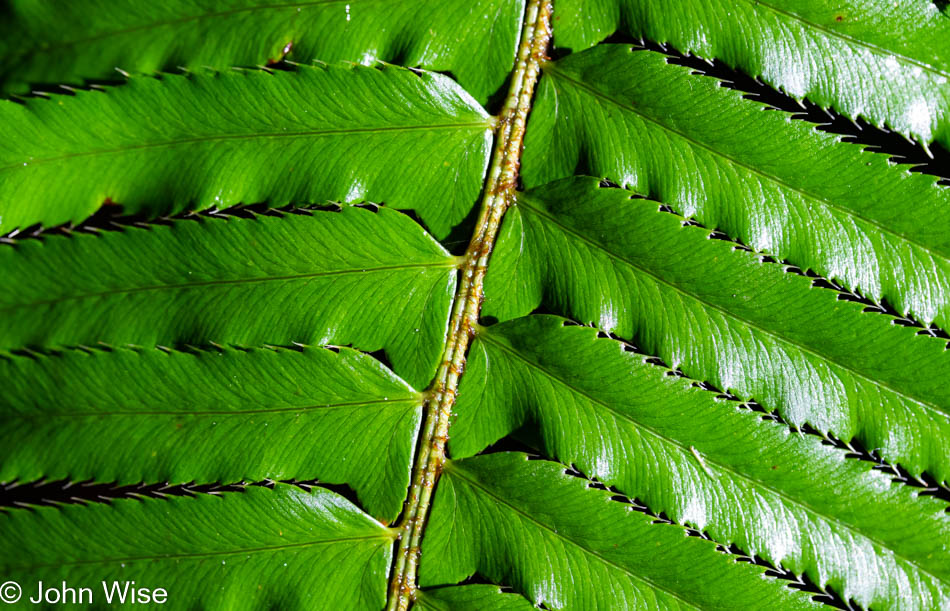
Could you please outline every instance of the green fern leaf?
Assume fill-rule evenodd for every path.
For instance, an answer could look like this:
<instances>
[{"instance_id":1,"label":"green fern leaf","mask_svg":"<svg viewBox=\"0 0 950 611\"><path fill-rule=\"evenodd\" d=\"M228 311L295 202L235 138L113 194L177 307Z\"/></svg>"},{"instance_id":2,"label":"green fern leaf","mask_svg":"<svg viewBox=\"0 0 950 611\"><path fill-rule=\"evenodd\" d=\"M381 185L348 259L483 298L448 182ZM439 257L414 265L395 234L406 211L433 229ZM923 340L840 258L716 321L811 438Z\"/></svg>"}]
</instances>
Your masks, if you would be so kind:
<instances>
[{"instance_id":1,"label":"green fern leaf","mask_svg":"<svg viewBox=\"0 0 950 611\"><path fill-rule=\"evenodd\" d=\"M857 611L950 609L950 360L950 200L941 165L950 137L950 23L945 0L788 0L590 0L508 0L312 0L209 0L44 2L9 0L0 13L0 179L0 603L50 587L94 588L102 608L101 583L166 589L169 609L523 610L814 609L825 603ZM782 109L803 98L907 136L900 148L886 130L838 119L818 131L812 110L797 116L743 98L742 86Z\"/></svg>"},{"instance_id":2,"label":"green fern leaf","mask_svg":"<svg viewBox=\"0 0 950 611\"><path fill-rule=\"evenodd\" d=\"M258 66L284 58L308 63L316 59L327 62L343 60L370 64L381 61L453 73L467 90L482 103L502 85L513 61L525 0L503 0L449 1L425 0L330 2L325 1L241 0L176 0L143 4L134 0L82 0L61 4L11 1L10 14L0 21L0 82L6 91L24 91L30 83L82 84L84 80L114 78L116 67L131 72L149 72L209 66L222 69L235 65Z\"/></svg>"},{"instance_id":3,"label":"green fern leaf","mask_svg":"<svg viewBox=\"0 0 950 611\"><path fill-rule=\"evenodd\" d=\"M120 233L47 238L0 250L0 262L8 286L16 289L1 294L0 309L5 323L0 328L0 348L13 349L31 346L133 344L142 346L191 344L282 345L297 343L352 345L366 351L386 350L396 372L416 387L425 387L435 372L445 334L455 281L455 260L406 215L384 208L377 211L345 206L339 211L318 211L308 216L183 220L147 229L129 228ZM89 266L88 261L112 261L109 267Z\"/></svg>"},{"instance_id":4,"label":"green fern leaf","mask_svg":"<svg viewBox=\"0 0 950 611\"><path fill-rule=\"evenodd\" d=\"M510 583L535 603L554 608L595 609L617 608L682 609L690 608L805 609L815 607L805 596L763 578L763 569L722 558L711 541L686 536L680 527L653 524L653 518L631 511L629 506L609 500L610 493L588 489L588 481L565 475L563 466L544 461L528 461L525 455L501 453L446 463L423 552L442 561L423 565L420 580L423 586L457 582L477 571L500 583Z\"/></svg>"},{"instance_id":5,"label":"green fern leaf","mask_svg":"<svg viewBox=\"0 0 950 611\"><path fill-rule=\"evenodd\" d=\"M469 585L454 587L436 588L419 592L417 602L418 608L436 611L530 611L535 608L524 598L518 594L504 593L496 586L484 585Z\"/></svg>"},{"instance_id":6,"label":"green fern leaf","mask_svg":"<svg viewBox=\"0 0 950 611\"><path fill-rule=\"evenodd\" d=\"M30 481L47 478L132 484L143 481L166 481L171 483L256 481L296 478L351 485L369 512L380 519L394 520L400 512L408 485L412 450L421 419L421 396L372 358L350 349L329 350L308 348L300 352L289 350L216 351L196 353L120 350L91 354L76 351L0 361L0 378L6 381L0 403L0 481Z\"/></svg>"},{"instance_id":7,"label":"green fern leaf","mask_svg":"<svg viewBox=\"0 0 950 611\"><path fill-rule=\"evenodd\" d=\"M950 193L929 176L910 175L880 155L868 153L855 145L841 146L840 137L816 131L813 126L743 99L740 93L721 88L715 80L691 75L688 69L667 64L662 54L632 51L627 46L603 45L546 66L527 139L524 172L526 186L535 186L572 175L578 166L595 176L604 176L673 207L681 214L722 231L752 247L834 279L876 301L886 300L903 314L911 313L923 323L949 326L950 312ZM906 214L894 201L914 201L914 215ZM716 108L715 112L696 112L704 108Z\"/></svg>"},{"instance_id":8,"label":"green fern leaf","mask_svg":"<svg viewBox=\"0 0 950 611\"><path fill-rule=\"evenodd\" d=\"M447 77L395 68L333 65L298 67L294 72L230 71L217 74L165 75L161 78L134 78L121 87L16 103L0 101L0 124L7 126L0 148L0 226L5 232L39 223L47 226L84 220L107 200L124 205L123 212L150 216L265 201L277 208L288 203L371 200L399 209L415 209L439 239L464 218L475 202L487 162L490 143L490 118L474 100Z\"/></svg>"},{"instance_id":9,"label":"green fern leaf","mask_svg":"<svg viewBox=\"0 0 950 611\"><path fill-rule=\"evenodd\" d=\"M506 220L486 283L485 314L506 320L527 314L543 303L553 311L635 341L639 347L690 375L781 413L791 424L808 424L846 440L854 438L917 475L926 470L942 480L950 476L950 461L942 448L950 447L950 395L943 381L950 378L950 363L941 342L915 335L914 329L893 326L887 317L862 313L863 305L838 299L834 291L811 287L811 279L784 271L782 266L761 262L755 254L737 251L732 243L709 239L709 230L684 225L684 218L658 211L656 202L634 199L623 189L599 189L597 179L575 177L521 195Z\"/></svg>"},{"instance_id":10,"label":"green fern leaf","mask_svg":"<svg viewBox=\"0 0 950 611\"><path fill-rule=\"evenodd\" d=\"M596 339L596 329L564 325L565 320L548 316L531 316L481 330L473 345L468 372L462 383L451 445L454 457L470 456L528 423L537 423L545 454L586 473L680 522L708 533L714 540L736 544L746 552L810 577L820 588L829 584L845 598L873 608L898 608L910 598L920 610L950 605L950 571L941 553L950 534L943 503L918 497L869 464L845 459L844 453L824 445L814 436L790 435L787 428L727 402L656 366L643 363L644 357L624 351L624 346L611 339Z\"/></svg>"},{"instance_id":11,"label":"green fern leaf","mask_svg":"<svg viewBox=\"0 0 950 611\"><path fill-rule=\"evenodd\" d=\"M330 600L344 608L376 611L385 603L384 592L394 534L341 497L320 487L308 492L278 483L273 490L251 486L245 492L161 500L116 500L110 505L62 507L0 513L0 533L5 549L17 551L0 555L0 569L5 577L25 584L40 581L56 586L63 582L90 587L92 600L100 608L107 607L102 582L111 590L113 580L123 589L126 581L134 581L137 588L165 589L168 602L209 609L295 608L321 606ZM204 531L193 528L204 524Z\"/></svg>"},{"instance_id":12,"label":"green fern leaf","mask_svg":"<svg viewBox=\"0 0 950 611\"><path fill-rule=\"evenodd\" d=\"M829 2L825 0L680 0L674 10L663 0L561 0L557 3L558 27L555 34L556 45L581 51L619 30L631 35L673 44L678 50L720 60L766 82L798 99L806 97L825 108L832 107L850 118L865 117L876 126L884 125L926 143L937 141L950 146L950 81L950 21L932 0Z\"/></svg>"}]
</instances>

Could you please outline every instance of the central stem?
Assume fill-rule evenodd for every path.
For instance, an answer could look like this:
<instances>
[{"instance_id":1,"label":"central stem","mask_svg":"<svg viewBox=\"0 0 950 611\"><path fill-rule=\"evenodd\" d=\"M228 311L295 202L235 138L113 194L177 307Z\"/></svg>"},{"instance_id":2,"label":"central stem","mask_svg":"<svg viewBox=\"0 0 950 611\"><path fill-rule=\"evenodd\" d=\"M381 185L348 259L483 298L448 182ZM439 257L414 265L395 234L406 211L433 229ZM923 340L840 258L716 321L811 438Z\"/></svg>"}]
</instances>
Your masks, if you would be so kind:
<instances>
[{"instance_id":1,"label":"central stem","mask_svg":"<svg viewBox=\"0 0 950 611\"><path fill-rule=\"evenodd\" d=\"M483 281L501 221L516 187L527 117L542 61L551 36L550 24L552 8L550 0L531 0L526 10L522 36L507 98L500 114L493 158L485 186L480 215L466 254L450 322L443 360L439 368L425 423L408 502L401 525L400 544L390 585L388 611L406 611L414 596L421 541L434 487L445 460L445 446L460 375L464 368L467 350L479 317L483 294Z\"/></svg>"}]
</instances>

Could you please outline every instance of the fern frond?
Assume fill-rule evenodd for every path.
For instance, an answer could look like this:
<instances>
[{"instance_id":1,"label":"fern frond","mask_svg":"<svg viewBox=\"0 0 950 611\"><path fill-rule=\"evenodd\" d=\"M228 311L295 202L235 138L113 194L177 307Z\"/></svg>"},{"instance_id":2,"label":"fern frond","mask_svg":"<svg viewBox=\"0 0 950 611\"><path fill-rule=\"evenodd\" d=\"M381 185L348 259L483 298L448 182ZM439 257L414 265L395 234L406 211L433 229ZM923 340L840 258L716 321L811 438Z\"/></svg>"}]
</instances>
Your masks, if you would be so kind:
<instances>
[{"instance_id":1,"label":"fern frond","mask_svg":"<svg viewBox=\"0 0 950 611\"><path fill-rule=\"evenodd\" d=\"M862 312L864 305L838 299L838 292L812 286L812 279L791 273L725 241L710 239L710 230L687 224L684 218L658 210L658 202L633 199L626 190L599 188L597 178L572 178L520 194L514 208L508 213L486 281L485 315L505 320L525 315L543 304L551 311L632 340L642 349L695 378L781 413L793 425L809 424L846 441L855 438L888 460L903 465L915 476L926 470L943 482L950 474L950 461L944 448L950 447L950 360L943 341L916 335L916 329L897 326L887 316Z\"/></svg>"},{"instance_id":2,"label":"fern frond","mask_svg":"<svg viewBox=\"0 0 950 611\"><path fill-rule=\"evenodd\" d=\"M688 536L680 526L653 523L653 517L630 510L628 505L610 500L611 493L589 488L586 480L566 475L564 466L544 461L529 461L524 454L502 453L448 462L441 479L422 553L441 560L424 564L419 578L423 586L457 582L477 572L498 583L509 583L536 605L543 602L549 608L580 609L702 609L706 608L781 609L815 609L808 597L764 576L762 568L730 560L715 549L715 542Z\"/></svg>"},{"instance_id":3,"label":"fern frond","mask_svg":"<svg viewBox=\"0 0 950 611\"><path fill-rule=\"evenodd\" d=\"M615 339L598 339L596 328L564 325L565 319L545 315L527 317L481 329L472 347L467 373L461 384L451 447L453 457L469 457L524 425L537 424L542 452L644 503L649 509L705 532L721 544L737 544L748 556L758 556L797 575L806 574L820 589L830 584L843 598L871 608L903 608L930 609L950 605L950 573L944 544L950 537L950 525L944 504L929 497L920 497L866 462L846 459L843 451L823 444L817 437L791 434L787 427L695 387L688 381L644 360Z\"/></svg>"},{"instance_id":4,"label":"fern frond","mask_svg":"<svg viewBox=\"0 0 950 611\"><path fill-rule=\"evenodd\" d=\"M85 80L115 78L117 68L130 72L150 72L210 66L221 70L233 65L256 66L284 59L308 63L316 59L328 62L344 60L366 64L381 61L438 71L450 71L481 104L502 85L513 61L525 0L365 0L348 2L265 0L168 0L144 3L133 0L75 0L65 3L11 1L9 12L0 23L0 85L4 91L27 92L30 85L49 83L82 84Z\"/></svg>"},{"instance_id":5,"label":"fern frond","mask_svg":"<svg viewBox=\"0 0 950 611\"><path fill-rule=\"evenodd\" d=\"M411 218L393 210L345 206L339 211L317 211L305 216L180 220L146 229L134 227L98 235L51 236L43 240L25 240L13 248L0 248L0 262L6 289L0 295L0 349L99 344L153 346L232 344L246 346L304 344L352 345L364 351L385 350L398 374L418 388L424 388L435 373L446 331L456 278L456 261Z\"/></svg>"},{"instance_id":6,"label":"fern frond","mask_svg":"<svg viewBox=\"0 0 950 611\"><path fill-rule=\"evenodd\" d=\"M222 482L303 479L351 485L370 514L393 521L400 512L408 486L412 452L421 419L422 396L372 358L348 348L328 349L315 348L242 351L223 349L191 352L117 349L89 354L75 349L52 355L0 359L0 378L4 381L0 404L0 482L62 479L130 484L140 482Z\"/></svg>"},{"instance_id":7,"label":"fern frond","mask_svg":"<svg viewBox=\"0 0 950 611\"><path fill-rule=\"evenodd\" d=\"M274 208L290 203L353 202L367 200L416 211L440 239L462 220L476 202L491 146L491 120L482 108L448 77L389 66L330 65L297 67L293 72L255 70L132 78L123 86L27 100L23 104L0 100L0 122L5 128L0 146L0 232L40 223L47 226L84 220L108 200L123 206L123 212L154 217L186 210L219 209L240 203L268 202Z\"/></svg>"},{"instance_id":8,"label":"fern frond","mask_svg":"<svg viewBox=\"0 0 950 611\"><path fill-rule=\"evenodd\" d=\"M933 0L845 2L830 3L825 0L678 0L675 7L662 0L559 0L556 5L555 45L581 51L619 30L630 35L671 44L681 51L718 59L799 99L806 97L825 108L830 107L851 118L864 117L876 125L889 127L926 144L936 140L950 146L950 20Z\"/></svg>"},{"instance_id":9,"label":"fern frond","mask_svg":"<svg viewBox=\"0 0 950 611\"><path fill-rule=\"evenodd\" d=\"M114 580L121 589L129 581L137 588L165 589L169 607L221 609L312 608L331 600L343 608L376 611L385 603L386 583L394 534L342 497L319 487L309 492L278 483L273 490L252 485L245 492L154 500L116 500L106 504L0 512L0 567L5 577L35 589L37 581L56 588L64 580L73 587L90 586L97 607L107 607L102 581L111 589ZM24 597L36 595L24 589Z\"/></svg>"},{"instance_id":10,"label":"fern frond","mask_svg":"<svg viewBox=\"0 0 950 611\"><path fill-rule=\"evenodd\" d=\"M902 314L911 313L924 324L950 325L950 189L936 185L934 176L912 175L882 155L866 152L857 145L840 143L840 137L815 130L812 125L744 99L739 92L721 87L714 79L691 75L688 68L667 64L665 56L649 51L633 52L629 46L603 45L547 65L527 137L524 168L526 186L535 186L572 175L578 166L594 176L603 176L674 208L677 212L723 232L749 246L836 280L880 304L884 300Z\"/></svg>"}]
</instances>

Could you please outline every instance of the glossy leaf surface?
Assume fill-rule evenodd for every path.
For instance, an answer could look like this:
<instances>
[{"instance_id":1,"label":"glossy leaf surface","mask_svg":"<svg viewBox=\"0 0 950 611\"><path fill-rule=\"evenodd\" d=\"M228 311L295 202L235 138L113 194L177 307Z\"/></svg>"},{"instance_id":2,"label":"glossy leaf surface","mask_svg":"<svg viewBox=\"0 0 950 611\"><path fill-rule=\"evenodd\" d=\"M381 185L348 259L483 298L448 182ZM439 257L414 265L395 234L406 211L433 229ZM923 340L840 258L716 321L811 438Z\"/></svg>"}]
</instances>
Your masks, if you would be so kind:
<instances>
[{"instance_id":1,"label":"glossy leaf surface","mask_svg":"<svg viewBox=\"0 0 950 611\"><path fill-rule=\"evenodd\" d=\"M340 496L318 487L309 492L278 483L273 490L250 486L245 492L156 500L117 500L107 505L47 507L0 513L0 567L5 577L23 584L25 596L35 596L37 582L58 586L61 582L93 588L93 601L103 608L107 606L101 583L134 581L137 588L165 588L169 607L215 609L313 609L331 601L347 609L377 611L385 604L386 583L394 534Z\"/></svg>"},{"instance_id":2,"label":"glossy leaf surface","mask_svg":"<svg viewBox=\"0 0 950 611\"><path fill-rule=\"evenodd\" d=\"M262 65L283 58L300 62L345 60L369 65L378 61L453 73L461 84L482 103L501 86L512 66L525 0L356 0L349 2L261 0L172 0L144 3L133 0L82 0L60 3L13 0L0 26L0 82L5 90L25 91L31 83L56 83L79 84L88 79L117 78L116 67L129 72L171 71L181 66L190 68Z\"/></svg>"},{"instance_id":3,"label":"glossy leaf surface","mask_svg":"<svg viewBox=\"0 0 950 611\"><path fill-rule=\"evenodd\" d=\"M710 239L707 228L683 225L683 217L659 211L657 202L633 199L624 189L599 189L597 179L574 178L521 194L506 219L486 282L485 315L505 320L528 314L542 304L552 311L616 334L691 376L781 413L792 424L809 424L845 440L856 439L917 475L925 470L944 480L950 473L946 450L950 445L950 391L943 380L950 379L950 362L942 341L916 335L915 329L896 326L887 316L862 312L862 304L838 300L836 291L812 287L812 279L786 272L782 265L761 262L755 254L736 249L732 243Z\"/></svg>"},{"instance_id":4,"label":"glossy leaf surface","mask_svg":"<svg viewBox=\"0 0 950 611\"><path fill-rule=\"evenodd\" d=\"M933 0L848 0L840 3L823 0L679 0L675 6L662 0L561 0L556 4L555 44L578 51L595 44L618 30L630 35L670 43L680 51L718 59L797 98L806 97L826 108L831 106L848 117L864 116L875 125L885 125L927 143L936 140L950 145L950 81L950 17Z\"/></svg>"},{"instance_id":5,"label":"glossy leaf surface","mask_svg":"<svg viewBox=\"0 0 950 611\"><path fill-rule=\"evenodd\" d=\"M455 583L477 571L498 583L510 583L537 604L562 609L815 608L806 596L764 577L762 568L736 562L716 551L713 542L687 536L681 527L653 523L652 517L632 511L628 505L610 500L610 493L588 488L587 481L566 475L562 465L543 461L528 461L526 455L501 453L447 463L437 493L422 553L441 560L422 565L421 584Z\"/></svg>"},{"instance_id":6,"label":"glossy leaf surface","mask_svg":"<svg viewBox=\"0 0 950 611\"><path fill-rule=\"evenodd\" d=\"M316 211L308 216L181 220L144 229L130 227L121 232L30 240L0 250L0 265L8 291L0 293L0 348L108 343L145 346L189 344L286 345L291 343L352 345L365 351L386 350L396 372L416 388L424 388L435 373L445 335L455 283L457 261L407 216L392 210L345 206L339 211ZM110 261L111 265L88 265L92 261Z\"/></svg>"},{"instance_id":7,"label":"glossy leaf surface","mask_svg":"<svg viewBox=\"0 0 950 611\"><path fill-rule=\"evenodd\" d=\"M0 2L0 219L0 582L92 585L113 579L168 589L170 608L430 610L815 609L824 601L862 609L950 610L950 354L940 328L903 327L917 322L950 328L950 191L927 177L757 102L669 59L679 50L721 60L710 73L727 75L726 64L787 92L894 129L926 146L950 142L950 10L944 0L788 0L556 0L555 49L548 46L547 3L518 0L211 0ZM872 129L857 139L894 151L893 138ZM630 47L640 35L650 49L673 44L667 55ZM924 150L900 149L912 163Z\"/></svg>"},{"instance_id":8,"label":"glossy leaf surface","mask_svg":"<svg viewBox=\"0 0 950 611\"><path fill-rule=\"evenodd\" d=\"M16 103L0 100L0 119L5 136L0 145L0 232L41 223L48 226L84 220L108 200L123 205L123 212L149 216L266 201L275 208L290 203L369 200L400 209L414 209L438 238L444 237L476 203L491 144L490 120L484 110L448 77L387 66L298 66L293 72L255 70L132 78L124 86Z\"/></svg>"},{"instance_id":9,"label":"glossy leaf surface","mask_svg":"<svg viewBox=\"0 0 950 611\"><path fill-rule=\"evenodd\" d=\"M371 514L391 522L399 514L408 487L413 448L420 422L422 397L374 359L348 348L296 350L207 351L192 353L118 349L104 353L65 352L51 356L17 357L0 360L0 378L5 381L0 403L0 481L30 481L45 478L132 484L140 482L223 482L298 479L350 485Z\"/></svg>"},{"instance_id":10,"label":"glossy leaf surface","mask_svg":"<svg viewBox=\"0 0 950 611\"><path fill-rule=\"evenodd\" d=\"M435 611L531 611L535 608L521 595L512 593L504 593L496 586L478 584L453 587L438 588L418 591L416 603L417 608Z\"/></svg>"},{"instance_id":11,"label":"glossy leaf surface","mask_svg":"<svg viewBox=\"0 0 950 611\"><path fill-rule=\"evenodd\" d=\"M673 207L677 212L725 233L749 246L838 281L879 303L883 298L903 315L909 313L922 322L950 326L950 189L936 185L936 177L908 173L906 168L891 164L886 156L863 151L861 146L840 143L840 137L815 130L813 125L742 98L739 92L722 87L717 80L692 74L688 68L667 64L664 55L647 51L637 52L624 45L603 45L547 65L528 131L524 163L525 185L534 186L572 175L579 166L592 175L602 176ZM913 202L912 215L904 202Z\"/></svg>"},{"instance_id":12,"label":"glossy leaf surface","mask_svg":"<svg viewBox=\"0 0 950 611\"><path fill-rule=\"evenodd\" d=\"M538 425L544 454L577 467L587 475L645 503L652 510L708 533L716 541L737 544L741 550L799 574L805 573L821 588L829 584L847 600L854 599L864 607L933 609L950 605L950 524L943 502L918 496L866 462L847 460L844 452L822 444L818 437L795 435L784 426L692 386L691 382L647 362L615 339L598 339L596 328L565 325L565 319L545 315L526 317L479 330L459 392L451 449L454 457L470 456L528 423Z\"/></svg>"}]
</instances>

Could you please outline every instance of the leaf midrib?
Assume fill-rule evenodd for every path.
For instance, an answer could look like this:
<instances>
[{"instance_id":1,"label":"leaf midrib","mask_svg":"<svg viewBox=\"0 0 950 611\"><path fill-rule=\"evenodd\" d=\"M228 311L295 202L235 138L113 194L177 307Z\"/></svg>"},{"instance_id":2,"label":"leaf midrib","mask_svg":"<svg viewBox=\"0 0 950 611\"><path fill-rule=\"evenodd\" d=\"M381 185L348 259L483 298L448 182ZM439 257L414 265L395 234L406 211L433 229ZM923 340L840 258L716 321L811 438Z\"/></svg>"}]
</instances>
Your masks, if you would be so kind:
<instances>
[{"instance_id":1,"label":"leaf midrib","mask_svg":"<svg viewBox=\"0 0 950 611\"><path fill-rule=\"evenodd\" d=\"M422 399L414 397L407 397L398 399L381 399L273 408L265 408L249 410L228 410L182 411L169 410L161 411L133 411L53 412L19 413L7 414L0 421L43 419L56 418L76 418L110 416L167 416L180 417L203 416L238 416L264 414L274 414L318 411L324 409L353 408L365 407L385 404L398 406L405 404L411 407L419 405Z\"/></svg>"},{"instance_id":2,"label":"leaf midrib","mask_svg":"<svg viewBox=\"0 0 950 611\"><path fill-rule=\"evenodd\" d=\"M444 262L422 263L348 269L279 276L267 276L256 278L246 278L211 280L176 284L165 284L109 290L24 303L18 303L0 308L0 312L8 312L23 308L30 308L49 305L57 305L64 302L111 296L133 294L152 291L171 290L185 290L204 287L301 280L339 275L366 274L414 269L422 269L455 268L458 264L452 259Z\"/></svg>"},{"instance_id":3,"label":"leaf midrib","mask_svg":"<svg viewBox=\"0 0 950 611\"><path fill-rule=\"evenodd\" d=\"M874 379L815 350L778 334L706 300L686 290L627 259L621 255L615 253L579 232L563 224L551 214L526 204L525 199L520 199L515 205L520 206L546 219L564 231L589 244L616 260L638 270L658 283L667 286L684 296L750 328L755 329L779 342L793 347L822 361L832 364L873 385L887 390L894 394L935 413L944 420L948 420L948 414L944 412L935 404L927 400L915 398L879 380Z\"/></svg>"},{"instance_id":4,"label":"leaf midrib","mask_svg":"<svg viewBox=\"0 0 950 611\"><path fill-rule=\"evenodd\" d=\"M798 506L815 517L837 525L845 530L865 538L878 546L882 550L886 550L915 568L939 582L950 584L921 566L915 561L905 556L875 536L867 533L857 526L843 521L833 515L826 514L805 501L791 497L783 491L736 470L730 465L704 454L704 462L732 475L733 479L743 480L751 484L753 488L761 488L776 495L790 505ZM601 400L574 386L551 372L541 364L529 359L518 351L492 338L489 333L483 333L478 337L499 348L537 370L551 380L560 384L572 392L603 408L623 420L665 442L680 449L684 455L691 454L691 447L661 433L652 427L641 422Z\"/></svg>"},{"instance_id":5,"label":"leaf midrib","mask_svg":"<svg viewBox=\"0 0 950 611\"><path fill-rule=\"evenodd\" d=\"M80 566L129 562L174 560L264 553L345 542L352 542L368 540L377 540L392 542L392 538L384 534L355 537L344 537L273 546L211 552L205 552L170 554L160 554L76 561L56 563L44 563L32 565L14 566L5 567L9 570L31 570L72 566Z\"/></svg>"},{"instance_id":6,"label":"leaf midrib","mask_svg":"<svg viewBox=\"0 0 950 611\"><path fill-rule=\"evenodd\" d=\"M78 158L127 153L128 152L211 142L242 140L293 138L317 138L349 135L421 131L463 130L476 127L479 131L490 129L491 125L487 122L461 122L459 123L439 123L418 125L362 127L286 132L276 132L241 134L224 134L180 139L103 149L71 153L51 157L31 158L24 162L0 167L0 173L50 163Z\"/></svg>"},{"instance_id":7,"label":"leaf midrib","mask_svg":"<svg viewBox=\"0 0 950 611\"><path fill-rule=\"evenodd\" d=\"M677 136L683 140L753 174L757 175L766 182L778 185L801 196L873 227L882 233L890 235L915 247L934 257L950 264L950 254L945 254L940 250L922 243L916 239L886 226L876 220L866 217L853 209L842 206L824 197L790 183L781 178L772 175L754 166L739 160L676 129L640 111L634 106L617 99L581 80L575 79L557 68L556 63L545 64L545 71L566 81L596 97L612 104L625 111L633 113L645 121L653 124L661 129Z\"/></svg>"},{"instance_id":8,"label":"leaf midrib","mask_svg":"<svg viewBox=\"0 0 950 611\"><path fill-rule=\"evenodd\" d=\"M634 579L643 582L653 589L665 592L677 600L692 608L699 610L698 606L690 602L677 593L666 588L654 582L650 578L639 575L626 568L610 560L579 542L560 533L555 529L537 519L522 509L509 502L475 480L465 476L462 469L456 466L451 461L446 464L445 470L449 471L449 465L454 465L451 469L452 474L468 482L471 486L480 490L500 504L510 509L538 527L551 533L557 538L571 543L578 548L605 564L619 570Z\"/></svg>"}]
</instances>

